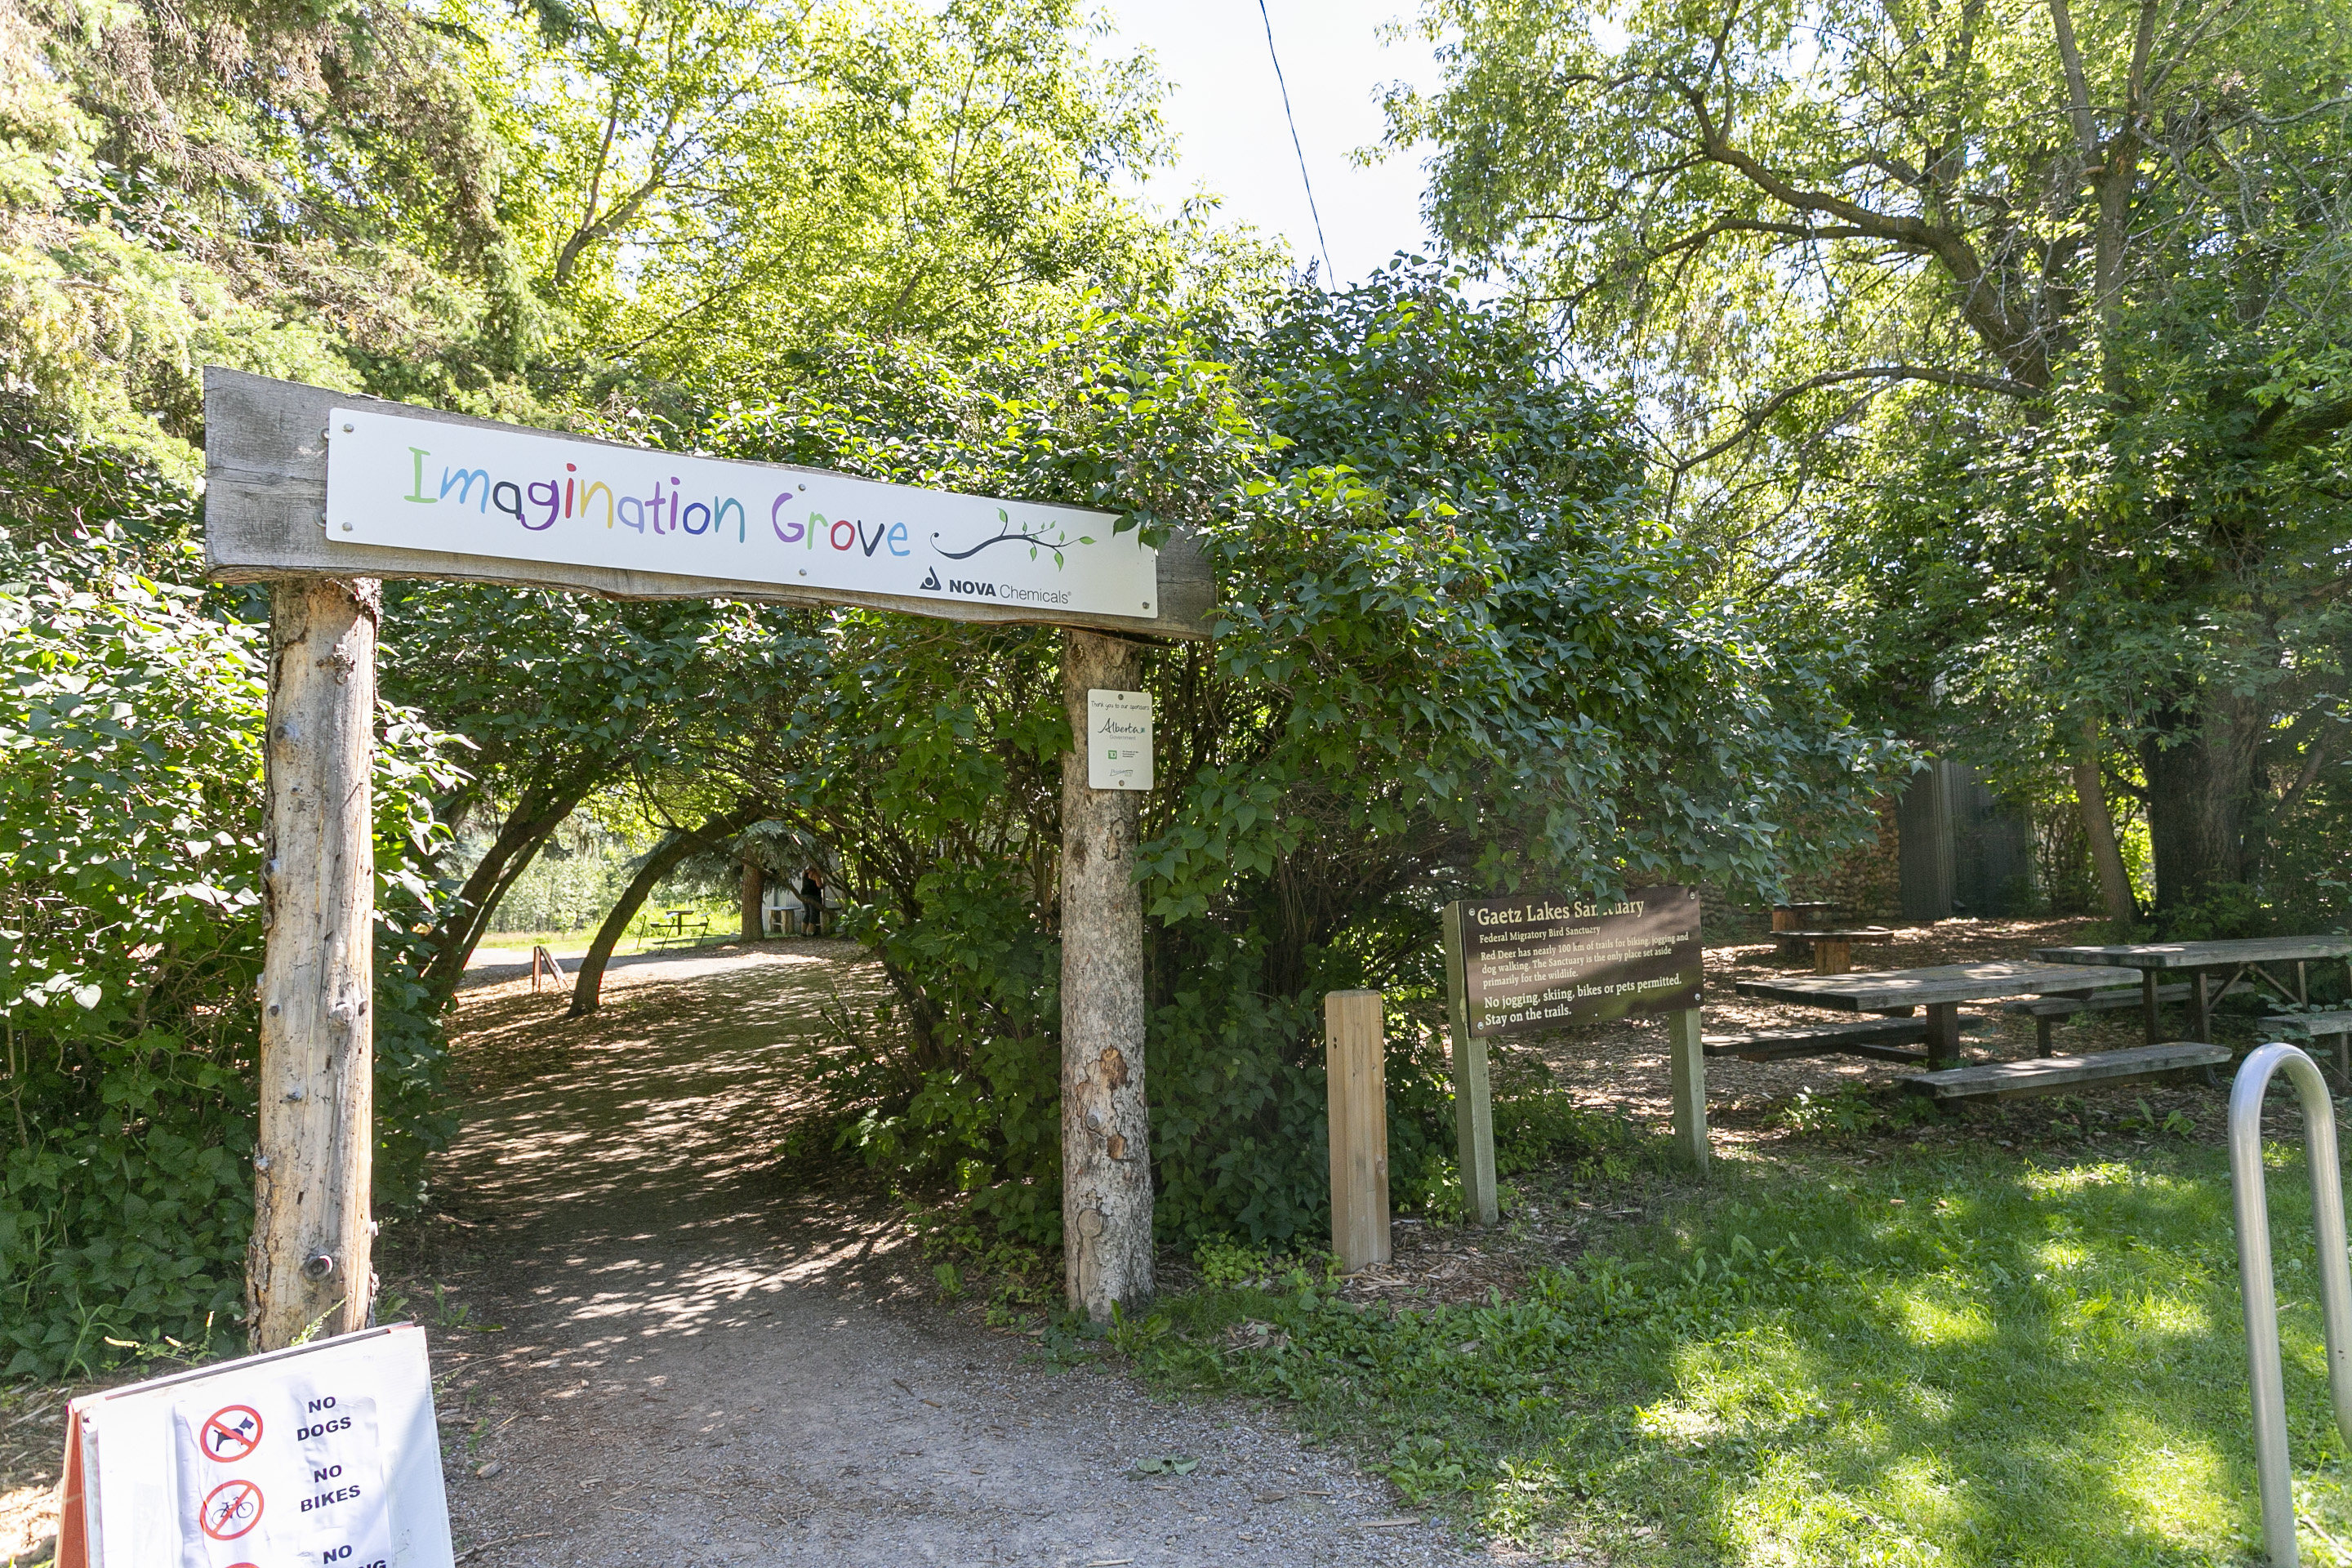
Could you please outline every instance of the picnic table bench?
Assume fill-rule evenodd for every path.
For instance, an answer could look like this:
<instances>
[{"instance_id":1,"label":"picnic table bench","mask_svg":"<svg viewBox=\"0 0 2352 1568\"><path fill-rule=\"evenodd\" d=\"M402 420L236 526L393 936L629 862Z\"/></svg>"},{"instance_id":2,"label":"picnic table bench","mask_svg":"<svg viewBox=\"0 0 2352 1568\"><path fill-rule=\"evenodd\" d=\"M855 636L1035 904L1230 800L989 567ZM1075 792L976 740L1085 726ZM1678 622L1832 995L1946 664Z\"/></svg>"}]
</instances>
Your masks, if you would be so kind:
<instances>
[{"instance_id":1,"label":"picnic table bench","mask_svg":"<svg viewBox=\"0 0 2352 1568\"><path fill-rule=\"evenodd\" d=\"M2242 983L2265 983L2283 1000L2308 1005L2307 963L2314 960L2352 961L2352 938L2305 936L2245 940L2061 947L2036 950L2036 957L2053 963L2135 969L2140 975L2146 1033L2151 1045L2159 1040L2159 975L2184 973L2188 978L2189 1035L2197 1040L2210 1041L2210 1005ZM2295 981L2290 987L2269 966L2293 963ZM2226 975L2218 994L2208 994L2209 977L2218 972Z\"/></svg>"},{"instance_id":2,"label":"picnic table bench","mask_svg":"<svg viewBox=\"0 0 2352 1568\"><path fill-rule=\"evenodd\" d=\"M1977 1099L2009 1099L2048 1093L2102 1081L2127 1081L2186 1068L2209 1068L2230 1060L2229 1049L2202 1042L2168 1042L2156 1045L2070 1056L1988 1063L1906 1077L1901 1081L1905 1091L1943 1102Z\"/></svg>"}]
</instances>

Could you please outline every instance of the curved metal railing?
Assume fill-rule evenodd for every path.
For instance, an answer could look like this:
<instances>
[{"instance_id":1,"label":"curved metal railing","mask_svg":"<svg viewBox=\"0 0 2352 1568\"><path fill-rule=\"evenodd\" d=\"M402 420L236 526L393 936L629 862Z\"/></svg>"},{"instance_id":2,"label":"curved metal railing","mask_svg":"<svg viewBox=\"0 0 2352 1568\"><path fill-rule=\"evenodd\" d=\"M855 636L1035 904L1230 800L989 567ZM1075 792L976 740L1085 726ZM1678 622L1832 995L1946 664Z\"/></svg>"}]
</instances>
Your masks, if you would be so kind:
<instances>
[{"instance_id":1,"label":"curved metal railing","mask_svg":"<svg viewBox=\"0 0 2352 1568\"><path fill-rule=\"evenodd\" d=\"M2318 1273L2330 1389L2337 1428L2352 1445L2352 1289L2333 1102L2316 1063L2294 1045L2273 1042L2250 1053L2234 1078L2228 1119L2234 1215L2244 1307L2258 1483L2266 1552L2273 1568L2295 1568L2298 1556L2276 1302L2263 1156L2262 1110L2271 1079L2284 1068L2301 1100L2319 1260Z\"/></svg>"}]
</instances>

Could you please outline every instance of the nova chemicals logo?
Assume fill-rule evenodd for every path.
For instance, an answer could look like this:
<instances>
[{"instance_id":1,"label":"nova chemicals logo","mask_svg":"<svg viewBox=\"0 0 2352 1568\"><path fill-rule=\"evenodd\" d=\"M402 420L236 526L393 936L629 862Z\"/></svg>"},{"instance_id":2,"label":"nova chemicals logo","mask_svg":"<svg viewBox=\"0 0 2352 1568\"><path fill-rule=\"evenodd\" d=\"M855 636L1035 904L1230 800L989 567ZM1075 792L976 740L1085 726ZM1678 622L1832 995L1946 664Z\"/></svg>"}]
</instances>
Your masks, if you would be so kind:
<instances>
[{"instance_id":1,"label":"nova chemicals logo","mask_svg":"<svg viewBox=\"0 0 2352 1568\"><path fill-rule=\"evenodd\" d=\"M940 583L935 569L927 570L925 578L919 586L920 590L936 591L940 588Z\"/></svg>"}]
</instances>

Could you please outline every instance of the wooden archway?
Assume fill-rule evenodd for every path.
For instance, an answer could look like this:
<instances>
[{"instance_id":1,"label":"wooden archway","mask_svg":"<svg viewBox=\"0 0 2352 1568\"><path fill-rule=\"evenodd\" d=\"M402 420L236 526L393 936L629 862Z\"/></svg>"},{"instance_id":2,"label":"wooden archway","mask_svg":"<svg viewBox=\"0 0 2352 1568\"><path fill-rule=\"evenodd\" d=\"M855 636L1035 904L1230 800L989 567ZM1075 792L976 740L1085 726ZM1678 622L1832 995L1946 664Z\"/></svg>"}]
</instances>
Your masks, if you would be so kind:
<instances>
[{"instance_id":1,"label":"wooden archway","mask_svg":"<svg viewBox=\"0 0 2352 1568\"><path fill-rule=\"evenodd\" d=\"M282 1348L316 1325L333 1332L362 1328L372 1303L373 877L370 784L382 579L426 578L583 592L630 599L727 599L804 605L858 605L953 620L1065 626L1063 688L1075 737L1087 733L1088 692L1137 690L1146 642L1205 638L1215 585L1194 540L1181 534L1153 552L1102 513L887 486L810 468L686 458L206 368L207 565L216 582L270 584L271 627L256 1224L248 1258L248 1309L256 1349ZM1135 873L1139 802L1129 790L1092 787L1084 749L1065 754L1062 800L1064 1212L1070 1303L1096 1319L1151 1291L1151 1188L1144 1076L1142 920ZM1014 543L1009 577L967 564L999 542ZM642 495L615 475L652 475Z\"/></svg>"}]
</instances>

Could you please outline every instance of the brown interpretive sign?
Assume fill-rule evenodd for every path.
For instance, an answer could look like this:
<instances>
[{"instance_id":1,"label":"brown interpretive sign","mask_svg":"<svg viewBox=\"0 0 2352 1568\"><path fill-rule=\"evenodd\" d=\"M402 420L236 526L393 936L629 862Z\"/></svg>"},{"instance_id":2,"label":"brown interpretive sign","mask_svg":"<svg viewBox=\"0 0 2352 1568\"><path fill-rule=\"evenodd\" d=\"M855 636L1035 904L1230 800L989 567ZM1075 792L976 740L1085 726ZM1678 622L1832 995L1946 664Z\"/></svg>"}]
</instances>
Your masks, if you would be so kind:
<instances>
[{"instance_id":1,"label":"brown interpretive sign","mask_svg":"<svg viewBox=\"0 0 2352 1568\"><path fill-rule=\"evenodd\" d=\"M1460 973L1469 1036L1486 1037L1612 1020L1625 1016L1697 1008L1703 974L1699 900L1695 890L1675 885L1632 889L1623 900L1600 903L1532 896L1507 900L1465 901L1459 905Z\"/></svg>"}]
</instances>

